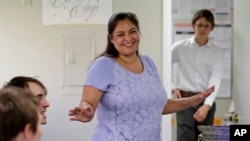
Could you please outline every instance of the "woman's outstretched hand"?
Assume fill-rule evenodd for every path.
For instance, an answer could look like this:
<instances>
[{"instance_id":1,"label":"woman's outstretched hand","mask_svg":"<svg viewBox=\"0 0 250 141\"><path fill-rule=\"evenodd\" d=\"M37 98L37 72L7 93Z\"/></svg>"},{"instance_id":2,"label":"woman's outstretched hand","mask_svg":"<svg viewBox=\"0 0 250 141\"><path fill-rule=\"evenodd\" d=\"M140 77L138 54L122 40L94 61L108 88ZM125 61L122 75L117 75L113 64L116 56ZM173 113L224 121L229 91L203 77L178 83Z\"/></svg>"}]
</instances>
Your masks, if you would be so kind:
<instances>
[{"instance_id":1,"label":"woman's outstretched hand","mask_svg":"<svg viewBox=\"0 0 250 141\"><path fill-rule=\"evenodd\" d=\"M190 105L188 106L195 106L202 102L203 100L204 102L204 99L208 97L213 91L214 93L215 86L211 86L211 87L207 89L201 93L198 94L191 97L189 97L189 103Z\"/></svg>"},{"instance_id":2,"label":"woman's outstretched hand","mask_svg":"<svg viewBox=\"0 0 250 141\"><path fill-rule=\"evenodd\" d=\"M79 106L69 110L69 116L71 116L70 120L73 121L89 122L93 117L94 116L94 112L92 106L88 103L84 101L82 101Z\"/></svg>"}]
</instances>

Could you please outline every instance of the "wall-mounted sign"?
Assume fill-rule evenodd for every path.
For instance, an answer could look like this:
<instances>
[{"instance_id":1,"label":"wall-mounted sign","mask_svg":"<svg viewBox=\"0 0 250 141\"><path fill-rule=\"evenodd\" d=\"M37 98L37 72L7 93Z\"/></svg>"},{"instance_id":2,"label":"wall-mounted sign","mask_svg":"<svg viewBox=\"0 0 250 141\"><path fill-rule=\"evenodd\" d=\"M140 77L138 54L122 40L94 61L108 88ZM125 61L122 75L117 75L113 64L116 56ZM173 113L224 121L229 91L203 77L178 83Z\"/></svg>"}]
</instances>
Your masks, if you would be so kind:
<instances>
[{"instance_id":1,"label":"wall-mounted sign","mask_svg":"<svg viewBox=\"0 0 250 141\"><path fill-rule=\"evenodd\" d=\"M46 25L67 24L107 24L109 18L112 14L112 0L43 0L43 24Z\"/></svg>"}]
</instances>

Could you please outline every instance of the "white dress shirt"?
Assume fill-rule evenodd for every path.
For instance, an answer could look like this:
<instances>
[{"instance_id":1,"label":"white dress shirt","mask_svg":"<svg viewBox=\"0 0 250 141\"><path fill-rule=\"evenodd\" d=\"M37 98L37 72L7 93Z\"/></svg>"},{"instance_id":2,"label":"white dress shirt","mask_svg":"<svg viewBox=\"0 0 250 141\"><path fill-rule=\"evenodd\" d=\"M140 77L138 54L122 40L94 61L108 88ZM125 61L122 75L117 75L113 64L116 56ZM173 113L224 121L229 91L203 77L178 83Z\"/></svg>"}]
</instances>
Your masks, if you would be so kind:
<instances>
[{"instance_id":1,"label":"white dress shirt","mask_svg":"<svg viewBox=\"0 0 250 141\"><path fill-rule=\"evenodd\" d=\"M217 46L213 39L209 38L208 43L200 47L195 41L193 37L187 39L176 42L173 46L172 53L172 67L176 62L178 67L177 72L173 72L173 84L172 89L177 89L189 92L202 92L211 86L215 85L215 91L208 97L206 99L204 104L212 105L215 99L218 92L221 81L223 68L223 64L224 54L222 49Z\"/></svg>"}]
</instances>

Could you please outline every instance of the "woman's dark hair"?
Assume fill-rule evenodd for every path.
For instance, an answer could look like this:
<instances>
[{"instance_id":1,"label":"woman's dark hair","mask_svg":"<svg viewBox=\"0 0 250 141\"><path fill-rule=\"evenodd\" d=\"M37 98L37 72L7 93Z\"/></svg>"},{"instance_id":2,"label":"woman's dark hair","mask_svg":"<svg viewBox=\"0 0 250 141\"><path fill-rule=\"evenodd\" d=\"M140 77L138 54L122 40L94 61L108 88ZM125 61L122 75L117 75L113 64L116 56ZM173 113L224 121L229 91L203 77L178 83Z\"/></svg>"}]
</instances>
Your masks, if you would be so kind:
<instances>
[{"instance_id":1,"label":"woman's dark hair","mask_svg":"<svg viewBox=\"0 0 250 141\"><path fill-rule=\"evenodd\" d=\"M129 12L117 12L119 13L114 13L110 18L108 22L108 28L107 43L105 51L102 53L101 54L99 57L101 56L105 56L114 57L114 58L118 57L119 53L116 49L114 45L111 41L111 37L119 21L129 20L130 21L135 25L139 32L140 32L139 23L138 19L136 15L136 14ZM138 54L138 51L135 52Z\"/></svg>"},{"instance_id":2,"label":"woman's dark hair","mask_svg":"<svg viewBox=\"0 0 250 141\"><path fill-rule=\"evenodd\" d=\"M214 17L211 11L210 11L206 9L202 9L198 11L194 14L194 15L192 19L192 25L195 25L196 21L201 18L205 18L207 21L211 23L213 29L214 25L215 27Z\"/></svg>"}]
</instances>

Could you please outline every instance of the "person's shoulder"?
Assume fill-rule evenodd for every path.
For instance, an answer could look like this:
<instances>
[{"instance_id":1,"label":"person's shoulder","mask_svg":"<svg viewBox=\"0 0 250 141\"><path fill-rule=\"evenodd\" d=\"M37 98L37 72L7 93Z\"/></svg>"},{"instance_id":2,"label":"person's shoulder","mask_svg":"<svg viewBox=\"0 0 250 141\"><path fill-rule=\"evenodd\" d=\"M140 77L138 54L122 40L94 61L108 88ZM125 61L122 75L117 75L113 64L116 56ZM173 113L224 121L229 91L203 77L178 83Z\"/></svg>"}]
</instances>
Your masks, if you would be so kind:
<instances>
[{"instance_id":1,"label":"person's shoulder","mask_svg":"<svg viewBox=\"0 0 250 141\"><path fill-rule=\"evenodd\" d=\"M94 66L98 68L106 67L111 66L112 66L112 61L113 63L112 59L114 58L105 56L101 56L96 58L91 62L89 67L93 67Z\"/></svg>"},{"instance_id":2,"label":"person's shoulder","mask_svg":"<svg viewBox=\"0 0 250 141\"><path fill-rule=\"evenodd\" d=\"M150 65L148 66L150 66L153 67L151 66L155 67L155 64L153 60L149 55L141 54L139 55L143 62L148 62L146 63Z\"/></svg>"},{"instance_id":3,"label":"person's shoulder","mask_svg":"<svg viewBox=\"0 0 250 141\"><path fill-rule=\"evenodd\" d=\"M190 37L191 38L187 38L179 40L173 43L173 47L177 47L185 45L191 42L192 38Z\"/></svg>"},{"instance_id":4,"label":"person's shoulder","mask_svg":"<svg viewBox=\"0 0 250 141\"><path fill-rule=\"evenodd\" d=\"M192 40L192 37L188 37L190 38L180 39L180 40L176 42L178 44L187 42L191 42L189 41Z\"/></svg>"},{"instance_id":5,"label":"person's shoulder","mask_svg":"<svg viewBox=\"0 0 250 141\"><path fill-rule=\"evenodd\" d=\"M219 42L212 38L209 38L209 47L212 52L214 52L214 55L223 56L224 52L224 49L220 46Z\"/></svg>"},{"instance_id":6,"label":"person's shoulder","mask_svg":"<svg viewBox=\"0 0 250 141\"><path fill-rule=\"evenodd\" d=\"M223 50L218 41L217 41L213 38L209 38L209 46L215 49L216 50L220 51Z\"/></svg>"},{"instance_id":7,"label":"person's shoulder","mask_svg":"<svg viewBox=\"0 0 250 141\"><path fill-rule=\"evenodd\" d=\"M101 56L97 58L93 61L95 62L102 63L110 63L111 62L113 58L111 57L103 56Z\"/></svg>"},{"instance_id":8,"label":"person's shoulder","mask_svg":"<svg viewBox=\"0 0 250 141\"><path fill-rule=\"evenodd\" d=\"M145 54L139 54L140 58L144 60L148 60L152 61L151 57L149 55Z\"/></svg>"},{"instance_id":9,"label":"person's shoulder","mask_svg":"<svg viewBox=\"0 0 250 141\"><path fill-rule=\"evenodd\" d=\"M144 58L150 57L148 56L150 55L140 53L139 56L139 57Z\"/></svg>"}]
</instances>

